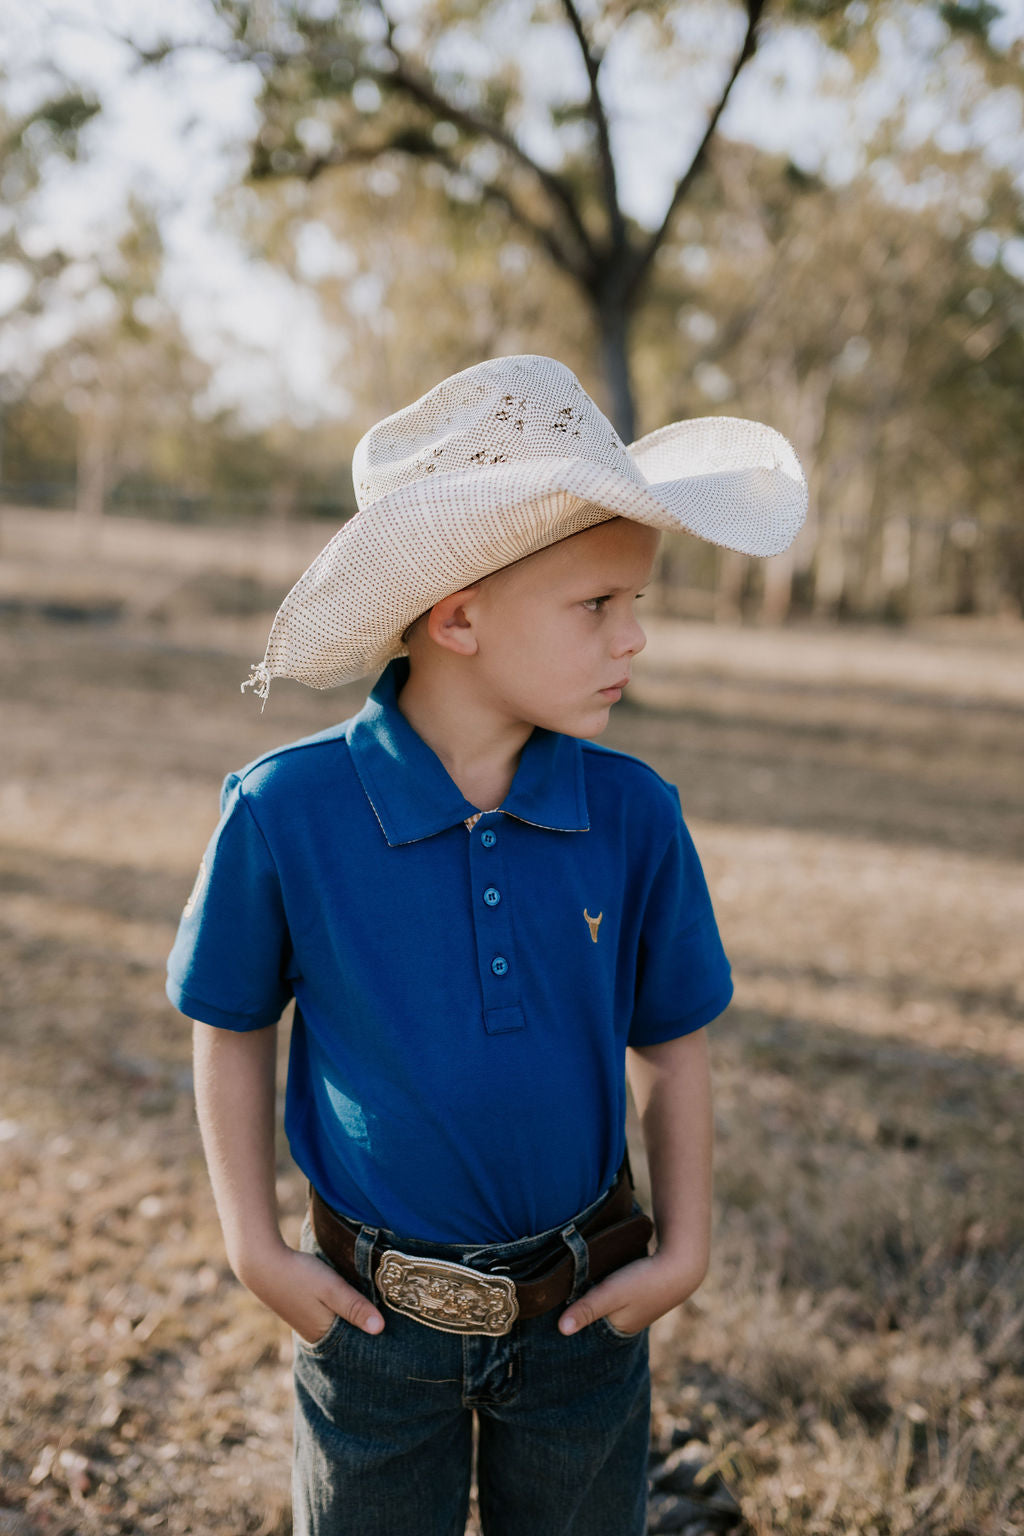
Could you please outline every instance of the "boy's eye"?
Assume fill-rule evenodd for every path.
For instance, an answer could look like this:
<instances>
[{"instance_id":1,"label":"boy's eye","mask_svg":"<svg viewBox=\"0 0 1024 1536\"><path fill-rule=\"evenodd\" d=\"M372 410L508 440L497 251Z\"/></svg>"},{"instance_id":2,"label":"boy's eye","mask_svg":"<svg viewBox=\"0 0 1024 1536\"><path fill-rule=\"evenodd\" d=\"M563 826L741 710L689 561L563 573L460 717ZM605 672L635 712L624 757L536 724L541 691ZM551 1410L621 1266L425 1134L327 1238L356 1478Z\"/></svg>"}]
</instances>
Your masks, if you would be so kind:
<instances>
[{"instance_id":1,"label":"boy's eye","mask_svg":"<svg viewBox=\"0 0 1024 1536\"><path fill-rule=\"evenodd\" d=\"M610 594L598 597L584 600L582 604L588 611L595 612L600 612L604 605L610 601ZM642 592L636 594L637 600L641 599L645 594Z\"/></svg>"}]
</instances>

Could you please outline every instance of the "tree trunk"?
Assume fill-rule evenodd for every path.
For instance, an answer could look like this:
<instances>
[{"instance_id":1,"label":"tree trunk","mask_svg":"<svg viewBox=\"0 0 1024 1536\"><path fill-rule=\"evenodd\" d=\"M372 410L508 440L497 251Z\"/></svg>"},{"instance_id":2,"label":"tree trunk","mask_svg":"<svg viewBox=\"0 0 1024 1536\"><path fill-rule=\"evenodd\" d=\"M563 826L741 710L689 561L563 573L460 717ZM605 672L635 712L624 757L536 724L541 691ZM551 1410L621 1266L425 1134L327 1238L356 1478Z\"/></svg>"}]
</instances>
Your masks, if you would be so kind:
<instances>
[{"instance_id":1,"label":"tree trunk","mask_svg":"<svg viewBox=\"0 0 1024 1536\"><path fill-rule=\"evenodd\" d=\"M927 617L941 610L939 581L943 538L943 529L925 516L916 516L910 523L911 536L907 598L907 618Z\"/></svg>"},{"instance_id":2,"label":"tree trunk","mask_svg":"<svg viewBox=\"0 0 1024 1536\"><path fill-rule=\"evenodd\" d=\"M833 619L850 608L854 593L858 588L863 562L863 541L870 518L870 508L874 500L879 458L878 445L870 423L865 423L843 456L837 456L830 465L827 486L823 486L819 516L819 534L815 560L813 612L818 617Z\"/></svg>"},{"instance_id":3,"label":"tree trunk","mask_svg":"<svg viewBox=\"0 0 1024 1536\"><path fill-rule=\"evenodd\" d=\"M879 578L882 595L882 613L887 619L896 619L905 615L910 581L911 528L909 520L905 515L891 514L882 525L880 547Z\"/></svg>"},{"instance_id":4,"label":"tree trunk","mask_svg":"<svg viewBox=\"0 0 1024 1536\"><path fill-rule=\"evenodd\" d=\"M978 585L979 581L978 538L977 524L970 517L958 517L948 531L948 541L952 551L954 584L953 599L953 612L960 615L972 615L979 611Z\"/></svg>"},{"instance_id":5,"label":"tree trunk","mask_svg":"<svg viewBox=\"0 0 1024 1536\"><path fill-rule=\"evenodd\" d=\"M795 560L793 546L775 556L770 557L763 562L763 576L762 599L760 607L760 620L769 625L780 625L787 619L791 603Z\"/></svg>"},{"instance_id":6,"label":"tree trunk","mask_svg":"<svg viewBox=\"0 0 1024 1536\"><path fill-rule=\"evenodd\" d=\"M623 443L628 446L635 439L635 409L630 378L628 348L629 316L621 303L606 302L597 308L597 313L602 369L609 395L611 420Z\"/></svg>"},{"instance_id":7,"label":"tree trunk","mask_svg":"<svg viewBox=\"0 0 1024 1536\"><path fill-rule=\"evenodd\" d=\"M820 366L798 379L793 357L778 360L771 370L772 399L778 401L779 429L790 437L808 480L809 502L806 524L788 550L764 562L760 619L767 624L781 624L786 620L790 608L795 570L809 568L814 559L818 535L817 497L820 479L818 467L833 373L832 365Z\"/></svg>"},{"instance_id":8,"label":"tree trunk","mask_svg":"<svg viewBox=\"0 0 1024 1536\"><path fill-rule=\"evenodd\" d=\"M102 524L107 486L109 427L105 414L101 410L91 409L82 412L78 418L76 476L76 520L83 545L94 541Z\"/></svg>"},{"instance_id":9,"label":"tree trunk","mask_svg":"<svg viewBox=\"0 0 1024 1536\"><path fill-rule=\"evenodd\" d=\"M735 623L740 621L742 609L742 596L750 557L733 550L723 549L721 553L715 594L714 615L715 622Z\"/></svg>"},{"instance_id":10,"label":"tree trunk","mask_svg":"<svg viewBox=\"0 0 1024 1536\"><path fill-rule=\"evenodd\" d=\"M835 618L849 581L840 507L824 505L820 507L819 528L814 570L812 611L816 617Z\"/></svg>"}]
</instances>

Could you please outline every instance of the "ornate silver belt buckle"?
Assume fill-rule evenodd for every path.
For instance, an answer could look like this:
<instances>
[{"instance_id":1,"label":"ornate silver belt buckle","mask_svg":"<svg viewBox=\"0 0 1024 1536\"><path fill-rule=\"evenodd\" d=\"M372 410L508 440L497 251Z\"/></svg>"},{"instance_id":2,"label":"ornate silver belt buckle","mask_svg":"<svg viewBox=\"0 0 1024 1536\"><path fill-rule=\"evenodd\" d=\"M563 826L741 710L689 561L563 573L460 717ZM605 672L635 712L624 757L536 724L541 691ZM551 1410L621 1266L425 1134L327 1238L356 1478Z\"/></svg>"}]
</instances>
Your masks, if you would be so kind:
<instances>
[{"instance_id":1,"label":"ornate silver belt buckle","mask_svg":"<svg viewBox=\"0 0 1024 1536\"><path fill-rule=\"evenodd\" d=\"M483 1274L466 1266L448 1261L413 1257L394 1250L386 1250L381 1257L376 1274L376 1283L385 1302L392 1308L429 1327L450 1333L500 1336L508 1333L519 1312L514 1280L509 1277Z\"/></svg>"}]
</instances>

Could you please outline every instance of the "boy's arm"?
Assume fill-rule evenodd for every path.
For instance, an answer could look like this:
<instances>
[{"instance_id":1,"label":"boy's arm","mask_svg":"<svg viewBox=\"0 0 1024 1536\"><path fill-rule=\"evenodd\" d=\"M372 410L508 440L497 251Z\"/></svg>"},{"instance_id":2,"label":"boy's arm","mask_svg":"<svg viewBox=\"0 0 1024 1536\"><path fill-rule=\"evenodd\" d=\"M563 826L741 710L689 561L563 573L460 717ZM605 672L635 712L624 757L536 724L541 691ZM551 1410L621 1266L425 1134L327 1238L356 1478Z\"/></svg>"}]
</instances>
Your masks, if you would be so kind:
<instances>
[{"instance_id":1,"label":"boy's arm","mask_svg":"<svg viewBox=\"0 0 1024 1536\"><path fill-rule=\"evenodd\" d=\"M702 1028L673 1040L630 1051L627 1057L628 1074L642 1126L650 1176L652 1203L659 1253L671 1253L679 1269L693 1279L692 1290L705 1278L710 1254L712 1198L713 1117L707 1030Z\"/></svg>"},{"instance_id":2,"label":"boy's arm","mask_svg":"<svg viewBox=\"0 0 1024 1536\"><path fill-rule=\"evenodd\" d=\"M323 1336L337 1314L369 1333L381 1332L385 1322L369 1300L317 1257L292 1250L283 1240L278 1222L275 1167L275 1116L276 1026L238 1033L194 1021L194 1069L197 1112L211 1182L231 1268L242 1283L310 1343Z\"/></svg>"},{"instance_id":3,"label":"boy's arm","mask_svg":"<svg viewBox=\"0 0 1024 1536\"><path fill-rule=\"evenodd\" d=\"M702 1028L675 1039L627 1052L628 1075L641 1121L648 1160L657 1243L655 1254L625 1266L595 1285L564 1312L558 1325L563 1333L572 1332L603 1316L623 1332L637 1332L693 1294L705 1276L710 1250L713 1128L706 1030Z\"/></svg>"}]
</instances>

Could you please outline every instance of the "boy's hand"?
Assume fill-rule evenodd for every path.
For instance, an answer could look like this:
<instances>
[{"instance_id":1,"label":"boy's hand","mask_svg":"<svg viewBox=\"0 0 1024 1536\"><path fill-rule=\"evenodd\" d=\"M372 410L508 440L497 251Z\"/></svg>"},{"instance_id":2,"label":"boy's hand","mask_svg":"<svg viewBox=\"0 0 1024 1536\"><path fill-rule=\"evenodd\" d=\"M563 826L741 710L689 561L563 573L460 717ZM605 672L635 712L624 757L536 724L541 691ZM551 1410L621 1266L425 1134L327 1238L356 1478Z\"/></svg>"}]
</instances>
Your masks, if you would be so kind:
<instances>
[{"instance_id":1,"label":"boy's hand","mask_svg":"<svg viewBox=\"0 0 1024 1536\"><path fill-rule=\"evenodd\" d=\"M687 1299L700 1285L706 1271L706 1257L694 1260L687 1256L679 1260L662 1250L624 1266L596 1284L567 1308L559 1320L559 1329L564 1335L577 1332L603 1316L618 1330L625 1333L638 1333L657 1319Z\"/></svg>"},{"instance_id":2,"label":"boy's hand","mask_svg":"<svg viewBox=\"0 0 1024 1536\"><path fill-rule=\"evenodd\" d=\"M338 1314L354 1326L370 1334L380 1333L385 1325L383 1317L365 1296L314 1255L297 1251L282 1243L269 1251L250 1258L238 1266L238 1277L246 1287L311 1345L324 1336Z\"/></svg>"}]
</instances>

